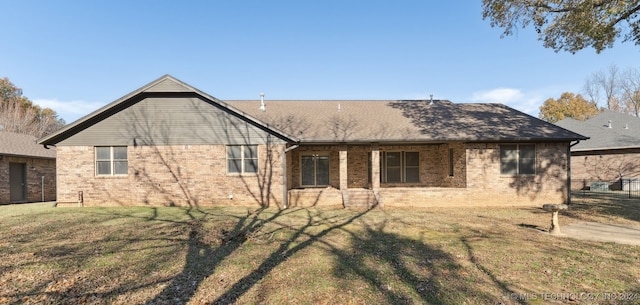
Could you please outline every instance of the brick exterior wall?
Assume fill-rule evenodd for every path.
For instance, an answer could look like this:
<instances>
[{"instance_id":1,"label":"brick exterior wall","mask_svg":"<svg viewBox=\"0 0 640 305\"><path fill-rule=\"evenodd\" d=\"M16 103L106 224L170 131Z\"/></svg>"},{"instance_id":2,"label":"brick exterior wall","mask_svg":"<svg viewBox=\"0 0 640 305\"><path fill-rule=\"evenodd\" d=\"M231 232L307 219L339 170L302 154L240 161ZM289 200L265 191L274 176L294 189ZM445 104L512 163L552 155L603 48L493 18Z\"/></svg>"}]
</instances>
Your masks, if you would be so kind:
<instances>
[{"instance_id":1,"label":"brick exterior wall","mask_svg":"<svg viewBox=\"0 0 640 305\"><path fill-rule=\"evenodd\" d=\"M267 162L267 146L259 145L260 175L235 175L226 173L226 147L222 145L179 145L175 146L152 146L128 147L129 172L127 176L95 176L94 148L81 146L58 146L57 152L59 182L58 201L63 204L77 205L79 191L83 192L84 206L111 205L176 205L180 206L241 205L282 205L282 145L269 146L272 153L271 162ZM378 193L385 207L398 207L520 205L536 206L546 203L564 203L567 197L567 143L542 143L536 145L536 176L500 176L500 145L495 143L447 144L381 146L379 151L420 151L420 183L396 184L382 183ZM342 204L342 194L340 190L340 145L302 146L287 153L287 185L289 206L338 206ZM329 186L316 188L300 188L300 158L301 154L327 154L330 163ZM349 188L370 188L368 178L370 145L355 145L346 147L348 172L347 183ZM453 150L453 176L449 175L449 149Z\"/></svg>"},{"instance_id":2,"label":"brick exterior wall","mask_svg":"<svg viewBox=\"0 0 640 305\"><path fill-rule=\"evenodd\" d=\"M10 182L9 177L10 167L9 163L22 163L26 165L26 202L38 202L42 201L43 189L42 178L44 175L44 201L56 201L56 160L50 159L44 159L24 157L5 156L0 162L0 204L6 204L10 203Z\"/></svg>"},{"instance_id":3,"label":"brick exterior wall","mask_svg":"<svg viewBox=\"0 0 640 305\"><path fill-rule=\"evenodd\" d=\"M380 193L385 206L403 205L418 206L480 206L503 205L516 205L537 206L546 203L565 203L568 196L567 187L567 151L568 143L545 143L536 144L536 175L530 176L501 176L500 171L500 145L495 143L464 144L466 163L466 188L443 188L444 184L429 191L419 190L403 194L399 191L387 189L382 189Z\"/></svg>"},{"instance_id":4,"label":"brick exterior wall","mask_svg":"<svg viewBox=\"0 0 640 305\"><path fill-rule=\"evenodd\" d=\"M473 206L514 205L537 206L547 203L565 203L568 197L567 186L567 151L568 143L536 143L536 176L501 176L500 171L500 145L496 143L452 143L449 144L380 146L380 151L420 151L420 182L399 184L382 183L379 192L380 198L385 207ZM299 156L305 153L327 153L330 157L330 186L326 188L312 189L297 189L289 193L290 200L304 206L303 202L313 202L309 205L335 205L340 203L339 178L339 146L319 146L315 147L301 147L291 152L291 188L299 188L300 171ZM368 187L368 162L370 146L349 146L347 150L348 156L348 166L349 188L357 188ZM449 149L453 149L453 176L449 176Z\"/></svg>"},{"instance_id":5,"label":"brick exterior wall","mask_svg":"<svg viewBox=\"0 0 640 305\"><path fill-rule=\"evenodd\" d=\"M573 188L586 182L586 186L591 181L604 181L611 182L616 181L622 177L625 178L640 178L640 149L627 149L623 150L607 150L595 152L576 152L572 153L571 162L571 172Z\"/></svg>"},{"instance_id":6,"label":"brick exterior wall","mask_svg":"<svg viewBox=\"0 0 640 305\"><path fill-rule=\"evenodd\" d=\"M95 176L95 154L94 147L80 146L57 146L59 183L58 200L59 205L78 205L78 191L83 193L83 206L136 205L175 206L251 205L281 205L283 193L282 184L282 145L258 145L259 174L226 174L226 145L177 145L173 146L128 146L128 176Z\"/></svg>"}]
</instances>

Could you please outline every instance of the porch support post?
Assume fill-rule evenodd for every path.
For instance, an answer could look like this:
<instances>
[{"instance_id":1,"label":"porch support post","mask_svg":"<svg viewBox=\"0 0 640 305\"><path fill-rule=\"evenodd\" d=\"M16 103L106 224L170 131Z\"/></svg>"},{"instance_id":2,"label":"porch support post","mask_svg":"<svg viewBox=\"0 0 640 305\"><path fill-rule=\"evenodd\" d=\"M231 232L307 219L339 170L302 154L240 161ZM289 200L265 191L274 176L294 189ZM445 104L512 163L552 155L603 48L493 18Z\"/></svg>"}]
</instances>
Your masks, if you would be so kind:
<instances>
[{"instance_id":1,"label":"porch support post","mask_svg":"<svg viewBox=\"0 0 640 305\"><path fill-rule=\"evenodd\" d=\"M339 154L339 170L340 190L344 191L348 189L348 180L347 151L347 144L342 144L344 145L340 145Z\"/></svg>"},{"instance_id":2,"label":"porch support post","mask_svg":"<svg viewBox=\"0 0 640 305\"><path fill-rule=\"evenodd\" d=\"M287 148L285 144L282 154L282 176L283 195L282 200L283 208L287 208L288 206L288 178L287 180L288 173L287 160L288 162L287 153L288 152L299 147L299 145L293 145Z\"/></svg>"},{"instance_id":3,"label":"porch support post","mask_svg":"<svg viewBox=\"0 0 640 305\"><path fill-rule=\"evenodd\" d=\"M374 144L372 145L371 164L371 175L372 189L377 191L380 187L380 155L379 146L378 144Z\"/></svg>"}]
</instances>

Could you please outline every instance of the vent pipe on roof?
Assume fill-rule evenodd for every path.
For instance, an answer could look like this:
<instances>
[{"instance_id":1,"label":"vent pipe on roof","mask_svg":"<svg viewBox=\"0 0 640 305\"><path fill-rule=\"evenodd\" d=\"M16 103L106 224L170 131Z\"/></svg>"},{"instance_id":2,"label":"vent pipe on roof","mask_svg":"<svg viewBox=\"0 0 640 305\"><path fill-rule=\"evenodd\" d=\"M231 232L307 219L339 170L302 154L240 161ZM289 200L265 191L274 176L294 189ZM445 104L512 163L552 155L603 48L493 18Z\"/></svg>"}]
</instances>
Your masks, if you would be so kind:
<instances>
[{"instance_id":1,"label":"vent pipe on roof","mask_svg":"<svg viewBox=\"0 0 640 305\"><path fill-rule=\"evenodd\" d=\"M263 112L266 111L266 107L264 101L264 93L260 93L261 101L260 108Z\"/></svg>"},{"instance_id":2,"label":"vent pipe on roof","mask_svg":"<svg viewBox=\"0 0 640 305\"><path fill-rule=\"evenodd\" d=\"M338 105L337 111L340 112L341 112L341 105L339 102Z\"/></svg>"},{"instance_id":3,"label":"vent pipe on roof","mask_svg":"<svg viewBox=\"0 0 640 305\"><path fill-rule=\"evenodd\" d=\"M433 105L433 94L430 94L430 100L429 105Z\"/></svg>"},{"instance_id":4,"label":"vent pipe on roof","mask_svg":"<svg viewBox=\"0 0 640 305\"><path fill-rule=\"evenodd\" d=\"M610 120L608 120L608 125L607 126L608 128L612 128L612 121Z\"/></svg>"}]
</instances>

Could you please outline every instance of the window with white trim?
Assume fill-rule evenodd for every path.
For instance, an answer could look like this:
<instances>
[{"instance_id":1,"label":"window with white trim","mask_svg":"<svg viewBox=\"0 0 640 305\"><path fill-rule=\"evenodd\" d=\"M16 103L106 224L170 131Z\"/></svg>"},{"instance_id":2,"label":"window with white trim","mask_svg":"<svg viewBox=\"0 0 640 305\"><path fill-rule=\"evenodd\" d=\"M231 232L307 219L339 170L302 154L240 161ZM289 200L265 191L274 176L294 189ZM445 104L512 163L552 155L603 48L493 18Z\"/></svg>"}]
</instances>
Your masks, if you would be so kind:
<instances>
[{"instance_id":1,"label":"window with white trim","mask_svg":"<svg viewBox=\"0 0 640 305\"><path fill-rule=\"evenodd\" d=\"M329 155L309 154L311 155L300 155L301 173L301 186L329 186Z\"/></svg>"},{"instance_id":2,"label":"window with white trim","mask_svg":"<svg viewBox=\"0 0 640 305\"><path fill-rule=\"evenodd\" d=\"M231 145L227 147L227 173L257 173L258 169L258 145Z\"/></svg>"},{"instance_id":3,"label":"window with white trim","mask_svg":"<svg viewBox=\"0 0 640 305\"><path fill-rule=\"evenodd\" d=\"M500 169L501 175L517 176L524 175L535 175L535 154L536 156L535 144L505 144L500 146Z\"/></svg>"},{"instance_id":4,"label":"window with white trim","mask_svg":"<svg viewBox=\"0 0 640 305\"><path fill-rule=\"evenodd\" d=\"M105 176L128 175L128 169L127 146L104 146L100 147L95 147L96 176Z\"/></svg>"},{"instance_id":5,"label":"window with white trim","mask_svg":"<svg viewBox=\"0 0 640 305\"><path fill-rule=\"evenodd\" d=\"M386 183L416 183L420 181L419 160L419 152L411 151L399 151L395 152L381 152L381 160L380 164L381 168L381 182Z\"/></svg>"}]
</instances>

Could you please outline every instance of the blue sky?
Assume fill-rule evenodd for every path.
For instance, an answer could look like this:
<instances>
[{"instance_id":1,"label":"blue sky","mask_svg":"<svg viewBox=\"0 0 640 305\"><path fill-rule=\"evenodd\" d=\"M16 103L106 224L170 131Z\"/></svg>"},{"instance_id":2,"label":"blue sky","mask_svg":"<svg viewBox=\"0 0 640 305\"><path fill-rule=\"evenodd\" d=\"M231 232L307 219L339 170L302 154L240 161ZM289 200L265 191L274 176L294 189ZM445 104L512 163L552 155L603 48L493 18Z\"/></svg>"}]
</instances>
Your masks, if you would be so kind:
<instances>
[{"instance_id":1,"label":"blue sky","mask_svg":"<svg viewBox=\"0 0 640 305\"><path fill-rule=\"evenodd\" d=\"M614 64L621 69L640 67L640 47L629 43L620 44L599 54L590 49L571 54L545 49L531 28L520 30L517 35L500 38L501 30L490 26L481 16L481 1L243 1L52 1L4 0L0 26L4 34L0 44L0 77L6 77L23 90L23 94L39 105L53 108L69 123L117 99L165 74L169 74L220 99L258 99L262 91L267 99L420 99L433 94L435 99L448 99L454 102L499 102L535 116L541 103L549 97L557 98L565 91L580 93L586 79L593 73Z\"/></svg>"}]
</instances>

